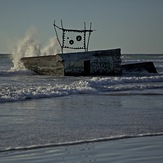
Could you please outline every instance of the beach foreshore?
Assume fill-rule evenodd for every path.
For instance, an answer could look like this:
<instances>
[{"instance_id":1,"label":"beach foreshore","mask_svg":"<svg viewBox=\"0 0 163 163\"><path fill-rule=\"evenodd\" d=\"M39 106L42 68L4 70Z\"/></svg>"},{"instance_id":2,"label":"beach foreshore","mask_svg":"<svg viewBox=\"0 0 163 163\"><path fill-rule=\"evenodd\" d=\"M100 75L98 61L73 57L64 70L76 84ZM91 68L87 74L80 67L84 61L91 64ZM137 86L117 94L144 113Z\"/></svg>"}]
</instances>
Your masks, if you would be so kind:
<instances>
[{"instance_id":1,"label":"beach foreshore","mask_svg":"<svg viewBox=\"0 0 163 163\"><path fill-rule=\"evenodd\" d=\"M144 137L124 139L98 142L85 143L74 145L67 145L55 147L41 148L40 149L11 151L5 152L0 153L0 157L1 163L18 163L37 162L41 163L45 162L52 163L56 162L59 163L66 163L99 162L103 162L107 163L109 162L124 163L135 162L161 163L163 160L163 136L152 136L148 137Z\"/></svg>"}]
</instances>

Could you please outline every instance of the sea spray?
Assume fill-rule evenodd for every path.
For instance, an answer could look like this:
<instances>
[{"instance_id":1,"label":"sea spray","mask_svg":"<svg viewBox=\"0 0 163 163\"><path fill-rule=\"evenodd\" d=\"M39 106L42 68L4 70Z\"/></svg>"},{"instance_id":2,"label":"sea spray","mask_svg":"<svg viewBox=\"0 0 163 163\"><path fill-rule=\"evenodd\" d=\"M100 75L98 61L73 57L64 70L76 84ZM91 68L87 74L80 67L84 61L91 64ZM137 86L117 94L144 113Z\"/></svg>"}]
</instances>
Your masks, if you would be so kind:
<instances>
[{"instance_id":1,"label":"sea spray","mask_svg":"<svg viewBox=\"0 0 163 163\"><path fill-rule=\"evenodd\" d=\"M41 51L41 55L51 55L55 54L60 53L61 50L60 49L58 42L56 38L50 38L49 42Z\"/></svg>"},{"instance_id":2,"label":"sea spray","mask_svg":"<svg viewBox=\"0 0 163 163\"><path fill-rule=\"evenodd\" d=\"M21 58L26 57L40 56L45 55L50 55L55 54L60 52L60 48L57 42L57 39L53 38L50 38L49 42L50 43L43 48L42 49L40 42L39 44L37 32L35 28L30 28L32 29L28 30L23 39L19 39L16 44L15 47L16 48L13 48L12 56L12 60L13 64L12 70L20 70L25 69L21 62L20 61Z\"/></svg>"},{"instance_id":3,"label":"sea spray","mask_svg":"<svg viewBox=\"0 0 163 163\"><path fill-rule=\"evenodd\" d=\"M35 56L41 55L40 54L40 45L37 38L36 30L33 28L32 28L24 35L26 36L22 39L20 39L17 41L12 53L12 59L13 65L12 69L14 70L18 70L22 69L21 64L20 66L19 62L22 57L27 57L28 55L28 57L36 55Z\"/></svg>"}]
</instances>

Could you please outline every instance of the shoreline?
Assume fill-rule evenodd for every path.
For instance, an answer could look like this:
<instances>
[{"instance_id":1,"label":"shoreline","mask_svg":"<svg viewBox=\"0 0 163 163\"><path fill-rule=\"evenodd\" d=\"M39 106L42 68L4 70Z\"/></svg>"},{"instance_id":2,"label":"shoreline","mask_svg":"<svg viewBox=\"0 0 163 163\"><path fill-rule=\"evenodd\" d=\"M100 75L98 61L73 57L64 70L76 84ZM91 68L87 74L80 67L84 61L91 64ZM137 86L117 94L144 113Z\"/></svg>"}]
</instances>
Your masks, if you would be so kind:
<instances>
[{"instance_id":1,"label":"shoreline","mask_svg":"<svg viewBox=\"0 0 163 163\"><path fill-rule=\"evenodd\" d=\"M81 161L90 162L126 162L159 162L161 163L163 160L163 136L148 136L144 137L141 137L126 139L113 140L109 141L93 142L81 143L83 144L70 145L54 147L50 147L30 150L18 151L11 151L0 153L2 163L6 163L13 162L11 163L28 162L48 162L50 163L55 161L60 162L83 162Z\"/></svg>"},{"instance_id":2,"label":"shoreline","mask_svg":"<svg viewBox=\"0 0 163 163\"><path fill-rule=\"evenodd\" d=\"M163 133L161 132L159 133L150 133L134 135L123 135L107 137L102 138L98 138L83 140L68 142L56 143L41 145L36 145L24 147L22 147L8 148L4 150L0 150L0 153L13 152L34 150L45 149L47 148L60 147L72 146L85 144L90 143L96 143L114 141L119 141L125 139L123 140L132 139L139 138L152 137L163 136Z\"/></svg>"}]
</instances>

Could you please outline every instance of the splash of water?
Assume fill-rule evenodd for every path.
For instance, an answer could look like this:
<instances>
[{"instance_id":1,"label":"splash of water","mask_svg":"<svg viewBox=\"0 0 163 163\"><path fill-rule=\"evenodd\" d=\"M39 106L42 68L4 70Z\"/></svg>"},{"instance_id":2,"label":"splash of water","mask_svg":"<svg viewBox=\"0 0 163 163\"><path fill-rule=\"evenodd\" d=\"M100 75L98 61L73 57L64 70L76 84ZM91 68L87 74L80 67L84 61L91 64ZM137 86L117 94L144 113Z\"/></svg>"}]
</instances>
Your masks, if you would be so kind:
<instances>
[{"instance_id":1,"label":"splash of water","mask_svg":"<svg viewBox=\"0 0 163 163\"><path fill-rule=\"evenodd\" d=\"M12 59L13 65L12 70L20 70L24 69L23 65L20 63L20 59L24 57L40 56L45 55L50 55L54 54L54 55L60 52L60 49L56 39L55 38L51 38L48 45L47 45L43 48L42 49L41 45L38 40L37 33L36 29L33 28L28 31L27 32L24 38L17 41L15 48L13 50L12 55Z\"/></svg>"},{"instance_id":2,"label":"splash of water","mask_svg":"<svg viewBox=\"0 0 163 163\"><path fill-rule=\"evenodd\" d=\"M50 43L46 45L41 51L42 52L41 55L45 55L54 54L60 53L60 51L61 51L57 41L56 38L50 38L49 42Z\"/></svg>"}]
</instances>

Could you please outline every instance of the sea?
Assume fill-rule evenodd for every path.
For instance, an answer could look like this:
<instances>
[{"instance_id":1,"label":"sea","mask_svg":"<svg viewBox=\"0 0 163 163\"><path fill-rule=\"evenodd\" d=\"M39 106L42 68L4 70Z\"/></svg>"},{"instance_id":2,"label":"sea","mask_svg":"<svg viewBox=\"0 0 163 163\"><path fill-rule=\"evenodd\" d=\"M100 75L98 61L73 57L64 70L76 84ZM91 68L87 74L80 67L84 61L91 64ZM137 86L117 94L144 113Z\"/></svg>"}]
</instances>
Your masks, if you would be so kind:
<instances>
[{"instance_id":1,"label":"sea","mask_svg":"<svg viewBox=\"0 0 163 163\"><path fill-rule=\"evenodd\" d=\"M163 54L122 54L122 64L128 63L152 61L154 64L158 73L149 73L145 71L139 72L125 72L120 76L101 76L59 77L38 75L28 70L22 69L14 69L14 64L12 54L0 54L0 163L13 162L17 163L20 162L75 162L132 162L163 162Z\"/></svg>"}]
</instances>

